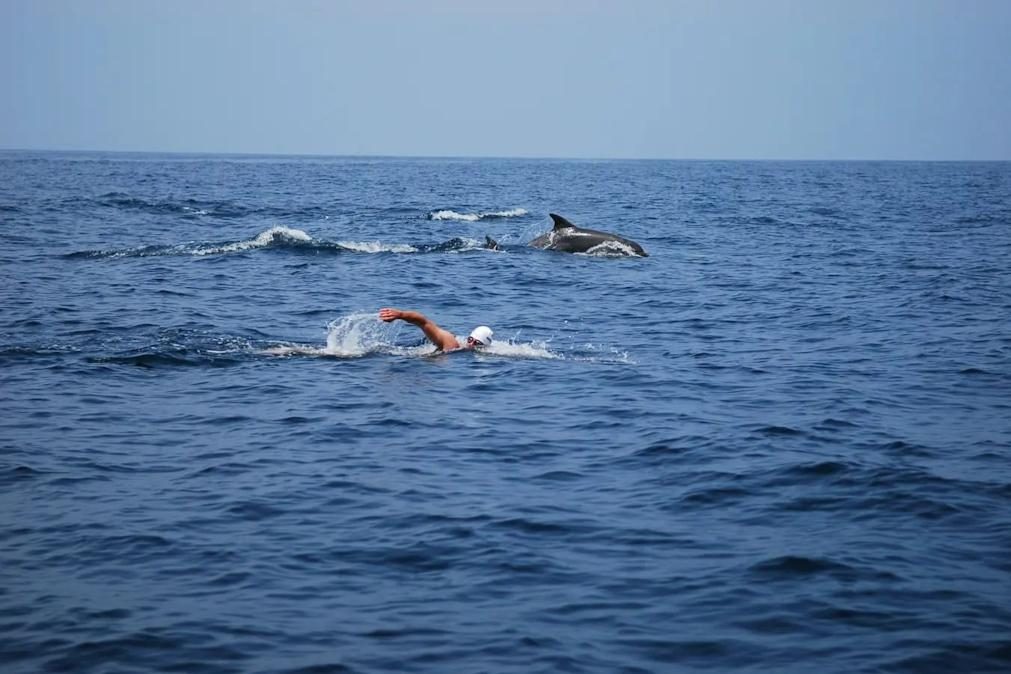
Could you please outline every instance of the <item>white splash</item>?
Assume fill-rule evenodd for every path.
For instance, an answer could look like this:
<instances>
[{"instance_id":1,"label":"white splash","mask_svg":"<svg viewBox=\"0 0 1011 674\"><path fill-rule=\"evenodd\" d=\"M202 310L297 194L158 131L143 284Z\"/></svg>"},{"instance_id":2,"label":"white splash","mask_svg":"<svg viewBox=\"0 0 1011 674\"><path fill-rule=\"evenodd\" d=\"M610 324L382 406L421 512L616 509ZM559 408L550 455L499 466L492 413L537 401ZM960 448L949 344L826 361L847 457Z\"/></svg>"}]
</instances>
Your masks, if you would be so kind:
<instances>
[{"instance_id":1,"label":"white splash","mask_svg":"<svg viewBox=\"0 0 1011 674\"><path fill-rule=\"evenodd\" d=\"M347 357L359 357L387 346L386 331L375 313L358 312L328 323L328 331L325 350L327 355Z\"/></svg>"},{"instance_id":2,"label":"white splash","mask_svg":"<svg viewBox=\"0 0 1011 674\"><path fill-rule=\"evenodd\" d=\"M636 251L629 246L618 241L611 240L607 240L588 249L582 254L591 256L604 257L638 257L639 255Z\"/></svg>"},{"instance_id":3,"label":"white splash","mask_svg":"<svg viewBox=\"0 0 1011 674\"><path fill-rule=\"evenodd\" d=\"M299 355L344 358L357 358L376 352L388 350L391 342L388 336L389 329L379 321L375 313L357 312L330 322L327 326L326 346L319 346L287 343L267 348L260 351L263 355L286 356Z\"/></svg>"},{"instance_id":4,"label":"white splash","mask_svg":"<svg viewBox=\"0 0 1011 674\"><path fill-rule=\"evenodd\" d=\"M442 210L430 214L430 219L435 220L453 220L473 222L480 219L480 214L463 214L450 210Z\"/></svg>"}]
</instances>

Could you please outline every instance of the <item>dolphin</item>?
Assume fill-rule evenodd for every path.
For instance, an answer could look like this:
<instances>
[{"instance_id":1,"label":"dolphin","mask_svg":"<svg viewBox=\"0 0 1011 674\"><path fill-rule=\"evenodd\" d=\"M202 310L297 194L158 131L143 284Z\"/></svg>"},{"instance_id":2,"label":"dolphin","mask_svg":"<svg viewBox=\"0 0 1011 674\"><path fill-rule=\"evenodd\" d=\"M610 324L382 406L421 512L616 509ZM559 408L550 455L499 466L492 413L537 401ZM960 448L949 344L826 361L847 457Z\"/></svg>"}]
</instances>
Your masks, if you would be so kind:
<instances>
[{"instance_id":1,"label":"dolphin","mask_svg":"<svg viewBox=\"0 0 1011 674\"><path fill-rule=\"evenodd\" d=\"M646 257L646 253L640 244L611 233L577 227L560 215L550 213L549 215L555 224L550 232L536 238L528 244L529 246L544 249L575 253L582 252L587 252L599 245L609 242L615 242L621 244L631 250L634 255Z\"/></svg>"},{"instance_id":2,"label":"dolphin","mask_svg":"<svg viewBox=\"0 0 1011 674\"><path fill-rule=\"evenodd\" d=\"M560 215L549 213L554 223L553 229L529 242L529 246L542 249L573 253L586 253L603 244L608 252L646 257L648 256L640 244L611 233L577 227ZM492 239L486 236L485 248L500 250L499 244ZM608 250L606 243L618 244Z\"/></svg>"}]
</instances>

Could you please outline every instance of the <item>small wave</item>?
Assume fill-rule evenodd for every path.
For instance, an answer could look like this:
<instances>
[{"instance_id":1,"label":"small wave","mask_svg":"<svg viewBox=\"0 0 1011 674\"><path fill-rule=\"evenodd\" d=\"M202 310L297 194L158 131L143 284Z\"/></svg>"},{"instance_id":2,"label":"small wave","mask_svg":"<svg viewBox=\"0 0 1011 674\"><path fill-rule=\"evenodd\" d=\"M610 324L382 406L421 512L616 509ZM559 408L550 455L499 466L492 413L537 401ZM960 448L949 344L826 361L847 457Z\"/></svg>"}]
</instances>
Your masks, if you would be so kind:
<instances>
[{"instance_id":1,"label":"small wave","mask_svg":"<svg viewBox=\"0 0 1011 674\"><path fill-rule=\"evenodd\" d=\"M786 555L757 562L750 568L751 572L770 578L792 578L815 575L823 573L842 575L853 575L853 568L845 564L828 559L791 555Z\"/></svg>"},{"instance_id":2,"label":"small wave","mask_svg":"<svg viewBox=\"0 0 1011 674\"><path fill-rule=\"evenodd\" d=\"M199 219L209 216L218 219L238 220L254 216L261 218L273 218L294 221L329 219L331 208L325 204L310 204L300 207L287 207L262 203L244 203L240 201L180 197L159 199L149 199L122 192L109 192L96 196L67 198L62 204L68 208L96 206L120 211L141 212L162 216L179 217L190 220Z\"/></svg>"},{"instance_id":3,"label":"small wave","mask_svg":"<svg viewBox=\"0 0 1011 674\"><path fill-rule=\"evenodd\" d=\"M460 213L449 209L430 212L428 216L430 220L451 220L471 222L475 222L480 220L519 217L529 214L527 210L522 208L509 209L509 210L489 212L473 213Z\"/></svg>"},{"instance_id":4,"label":"small wave","mask_svg":"<svg viewBox=\"0 0 1011 674\"><path fill-rule=\"evenodd\" d=\"M93 354L84 358L85 362L103 365L126 365L149 369L171 367L229 367L245 360L254 347L247 338L215 335L193 330L164 329L159 331L155 339L118 352Z\"/></svg>"},{"instance_id":5,"label":"small wave","mask_svg":"<svg viewBox=\"0 0 1011 674\"><path fill-rule=\"evenodd\" d=\"M754 492L748 489L739 487L718 487L698 490L689 493L680 499L680 504L687 506L724 506L729 503L740 502L749 497L753 496Z\"/></svg>"},{"instance_id":6,"label":"small wave","mask_svg":"<svg viewBox=\"0 0 1011 674\"><path fill-rule=\"evenodd\" d=\"M529 478L533 481L564 482L578 481L586 477L581 473L563 470L552 470Z\"/></svg>"},{"instance_id":7,"label":"small wave","mask_svg":"<svg viewBox=\"0 0 1011 674\"><path fill-rule=\"evenodd\" d=\"M574 350L571 359L581 361L593 363L616 364L634 364L637 362L632 359L629 352L617 348L587 343Z\"/></svg>"},{"instance_id":8,"label":"small wave","mask_svg":"<svg viewBox=\"0 0 1011 674\"><path fill-rule=\"evenodd\" d=\"M199 358L191 358L180 354L154 351L150 352L124 355L104 356L95 356L87 358L87 362L99 364L131 365L143 368L152 368L170 366L199 366L203 364Z\"/></svg>"},{"instance_id":9,"label":"small wave","mask_svg":"<svg viewBox=\"0 0 1011 674\"><path fill-rule=\"evenodd\" d=\"M225 367L237 364L242 360L237 352L191 351L184 349L178 350L154 350L123 354L94 356L86 358L86 362L98 364L121 365L128 365L148 369L168 367Z\"/></svg>"},{"instance_id":10,"label":"small wave","mask_svg":"<svg viewBox=\"0 0 1011 674\"><path fill-rule=\"evenodd\" d=\"M968 367L959 371L959 374L968 375L985 375L990 374L985 370L980 368L974 367Z\"/></svg>"},{"instance_id":11,"label":"small wave","mask_svg":"<svg viewBox=\"0 0 1011 674\"><path fill-rule=\"evenodd\" d=\"M803 431L786 426L774 425L767 425L755 429L755 432L759 434L772 437L779 436L797 436L804 435Z\"/></svg>"},{"instance_id":12,"label":"small wave","mask_svg":"<svg viewBox=\"0 0 1011 674\"><path fill-rule=\"evenodd\" d=\"M28 466L20 465L10 468L0 469L0 485L7 486L26 480L36 479L45 475L46 471L35 469Z\"/></svg>"},{"instance_id":13,"label":"small wave","mask_svg":"<svg viewBox=\"0 0 1011 674\"><path fill-rule=\"evenodd\" d=\"M173 249L177 247L163 246L142 246L127 249L113 250L92 250L78 251L62 255L66 259L95 258L147 257L152 256L178 254L184 254Z\"/></svg>"},{"instance_id":14,"label":"small wave","mask_svg":"<svg viewBox=\"0 0 1011 674\"><path fill-rule=\"evenodd\" d=\"M822 462L812 463L794 466L783 471L791 482L791 484L795 484L798 479L802 480L811 479L815 480L823 478L832 477L851 471L851 466L844 462L836 461L820 461Z\"/></svg>"},{"instance_id":15,"label":"small wave","mask_svg":"<svg viewBox=\"0 0 1011 674\"><path fill-rule=\"evenodd\" d=\"M4 346L0 345L0 361L7 360L35 358L43 358L74 353L80 351L79 347L70 345L52 344L41 344L39 345L16 345Z\"/></svg>"},{"instance_id":16,"label":"small wave","mask_svg":"<svg viewBox=\"0 0 1011 674\"><path fill-rule=\"evenodd\" d=\"M249 210L227 202L208 202L190 198L178 200L171 199L151 201L121 192L107 192L90 201L100 206L121 210L140 211L161 215L170 215L177 214L189 217L212 215L224 217L233 217L246 215Z\"/></svg>"}]
</instances>

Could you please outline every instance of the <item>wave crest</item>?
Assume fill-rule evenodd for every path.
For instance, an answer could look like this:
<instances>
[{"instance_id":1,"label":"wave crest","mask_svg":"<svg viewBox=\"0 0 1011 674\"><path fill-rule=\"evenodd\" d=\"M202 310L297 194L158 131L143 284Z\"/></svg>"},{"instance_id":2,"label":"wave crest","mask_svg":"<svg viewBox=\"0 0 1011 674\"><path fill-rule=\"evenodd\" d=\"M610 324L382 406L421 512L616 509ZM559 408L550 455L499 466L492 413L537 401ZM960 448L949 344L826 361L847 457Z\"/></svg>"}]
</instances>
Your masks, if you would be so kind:
<instances>
[{"instance_id":1,"label":"wave crest","mask_svg":"<svg viewBox=\"0 0 1011 674\"><path fill-rule=\"evenodd\" d=\"M293 245L310 244L314 241L311 236L302 230L279 226L275 226L257 235L254 239L217 246L199 247L187 252L196 255L211 255L235 252L277 245Z\"/></svg>"},{"instance_id":2,"label":"wave crest","mask_svg":"<svg viewBox=\"0 0 1011 674\"><path fill-rule=\"evenodd\" d=\"M424 244L386 243L378 241L328 241L314 238L303 230L282 226L274 226L250 239L232 242L215 243L197 242L169 245L151 245L115 250L91 250L68 253L65 258L108 258L189 255L201 257L239 253L253 250L274 248L305 254L334 254L351 253L374 254L399 254L461 252L485 249L484 243L473 239L457 237L437 244Z\"/></svg>"}]
</instances>

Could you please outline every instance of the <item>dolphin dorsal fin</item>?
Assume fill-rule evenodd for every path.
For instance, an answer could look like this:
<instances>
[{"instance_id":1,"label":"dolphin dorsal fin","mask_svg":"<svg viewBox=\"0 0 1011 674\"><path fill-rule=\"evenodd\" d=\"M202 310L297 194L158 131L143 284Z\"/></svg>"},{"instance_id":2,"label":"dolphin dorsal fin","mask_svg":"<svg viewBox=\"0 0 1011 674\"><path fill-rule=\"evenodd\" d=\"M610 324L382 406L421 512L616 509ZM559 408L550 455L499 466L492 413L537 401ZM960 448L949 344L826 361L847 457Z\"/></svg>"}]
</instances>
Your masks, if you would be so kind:
<instances>
[{"instance_id":1,"label":"dolphin dorsal fin","mask_svg":"<svg viewBox=\"0 0 1011 674\"><path fill-rule=\"evenodd\" d=\"M559 215L552 213L548 213L554 222L554 230L569 228L574 228L575 226L565 218Z\"/></svg>"}]
</instances>

